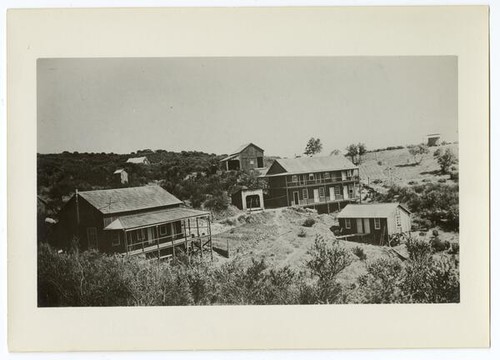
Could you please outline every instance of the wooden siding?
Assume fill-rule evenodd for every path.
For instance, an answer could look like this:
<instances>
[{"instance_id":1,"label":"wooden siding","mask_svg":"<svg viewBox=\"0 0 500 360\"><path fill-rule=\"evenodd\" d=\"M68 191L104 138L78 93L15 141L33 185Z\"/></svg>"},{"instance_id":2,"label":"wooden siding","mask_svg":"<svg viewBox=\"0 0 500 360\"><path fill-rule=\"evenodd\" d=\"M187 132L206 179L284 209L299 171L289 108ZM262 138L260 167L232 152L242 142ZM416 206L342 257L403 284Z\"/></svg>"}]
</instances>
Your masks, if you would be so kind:
<instances>
[{"instance_id":1,"label":"wooden siding","mask_svg":"<svg viewBox=\"0 0 500 360\"><path fill-rule=\"evenodd\" d=\"M380 244L380 240L383 235L384 242L388 240L387 219L383 218L380 218L380 229L375 229L375 218L370 218L368 219L369 226L369 230L368 234L372 235L366 238L367 242L376 244ZM357 222L359 218L339 218L339 224L342 230L342 235L365 234L365 219L361 219L361 222ZM346 221L350 219L350 230L346 226ZM361 224L361 226L358 225Z\"/></svg>"}]
</instances>

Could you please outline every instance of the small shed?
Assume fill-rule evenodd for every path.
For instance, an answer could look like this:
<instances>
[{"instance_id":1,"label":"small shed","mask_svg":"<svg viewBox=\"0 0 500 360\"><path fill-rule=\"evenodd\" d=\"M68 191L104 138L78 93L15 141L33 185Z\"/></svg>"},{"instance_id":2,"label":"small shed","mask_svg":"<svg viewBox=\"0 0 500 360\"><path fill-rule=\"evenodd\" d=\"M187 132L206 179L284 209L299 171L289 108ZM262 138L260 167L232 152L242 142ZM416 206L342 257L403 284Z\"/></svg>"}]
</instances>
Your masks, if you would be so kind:
<instances>
[{"instance_id":1,"label":"small shed","mask_svg":"<svg viewBox=\"0 0 500 360\"><path fill-rule=\"evenodd\" d=\"M150 165L150 162L148 158L144 156L143 157L139 157L129 158L127 161L127 163L143 165Z\"/></svg>"},{"instance_id":2,"label":"small shed","mask_svg":"<svg viewBox=\"0 0 500 360\"><path fill-rule=\"evenodd\" d=\"M427 135L427 146L437 146L441 143L440 142L441 135L438 133L434 134L431 134Z\"/></svg>"},{"instance_id":3,"label":"small shed","mask_svg":"<svg viewBox=\"0 0 500 360\"><path fill-rule=\"evenodd\" d=\"M244 188L242 188L231 195L232 204L239 208L241 210L260 210L264 209L263 193L262 189L251 190Z\"/></svg>"},{"instance_id":4,"label":"small shed","mask_svg":"<svg viewBox=\"0 0 500 360\"><path fill-rule=\"evenodd\" d=\"M363 236L367 241L381 244L386 243L391 235L401 233L409 233L411 230L411 212L402 205L398 203L380 203L378 204L348 204L338 215L339 225L343 235L356 235Z\"/></svg>"},{"instance_id":5,"label":"small shed","mask_svg":"<svg viewBox=\"0 0 500 360\"><path fill-rule=\"evenodd\" d=\"M128 182L128 173L123 169L118 169L113 173L113 177L116 183L127 184Z\"/></svg>"}]
</instances>

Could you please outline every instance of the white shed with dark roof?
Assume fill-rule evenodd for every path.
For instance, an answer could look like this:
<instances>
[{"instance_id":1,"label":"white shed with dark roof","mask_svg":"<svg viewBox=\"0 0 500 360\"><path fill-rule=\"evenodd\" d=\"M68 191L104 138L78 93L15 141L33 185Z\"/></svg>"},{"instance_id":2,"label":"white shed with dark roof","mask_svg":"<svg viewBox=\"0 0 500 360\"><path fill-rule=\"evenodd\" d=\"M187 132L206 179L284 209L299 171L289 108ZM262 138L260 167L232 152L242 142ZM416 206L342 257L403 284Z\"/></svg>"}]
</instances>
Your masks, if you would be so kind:
<instances>
[{"instance_id":1,"label":"white shed with dark roof","mask_svg":"<svg viewBox=\"0 0 500 360\"><path fill-rule=\"evenodd\" d=\"M370 234L377 240L386 238L394 234L403 233L409 233L411 230L411 212L405 207L398 203L380 203L376 204L348 204L337 216L343 234L351 235Z\"/></svg>"}]
</instances>

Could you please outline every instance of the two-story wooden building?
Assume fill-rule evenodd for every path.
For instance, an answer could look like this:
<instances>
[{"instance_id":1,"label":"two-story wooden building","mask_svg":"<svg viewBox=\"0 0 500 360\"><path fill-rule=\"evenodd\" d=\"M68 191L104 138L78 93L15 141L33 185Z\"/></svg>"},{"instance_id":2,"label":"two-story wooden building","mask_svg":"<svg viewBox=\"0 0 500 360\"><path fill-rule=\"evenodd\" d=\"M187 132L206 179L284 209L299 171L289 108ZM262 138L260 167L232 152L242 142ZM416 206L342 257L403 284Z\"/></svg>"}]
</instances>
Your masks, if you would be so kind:
<instances>
[{"instance_id":1,"label":"two-story wooden building","mask_svg":"<svg viewBox=\"0 0 500 360\"><path fill-rule=\"evenodd\" d=\"M256 145L252 143L248 143L241 146L225 158L221 160L222 168L227 171L232 170L251 170L264 167L264 150Z\"/></svg>"},{"instance_id":2,"label":"two-story wooden building","mask_svg":"<svg viewBox=\"0 0 500 360\"><path fill-rule=\"evenodd\" d=\"M76 192L59 213L56 234L58 247L63 249L76 246L82 250L93 249L109 253L117 253L133 255L144 254L148 257L156 257L161 258L175 256L175 248L181 247L187 252L198 251L212 251L211 240L210 213L185 207L181 201L159 186L136 187Z\"/></svg>"},{"instance_id":3,"label":"two-story wooden building","mask_svg":"<svg viewBox=\"0 0 500 360\"><path fill-rule=\"evenodd\" d=\"M268 193L264 200L266 208L292 206L314 207L321 212L329 212L339 210L349 202L359 202L359 168L343 156L328 156L326 157L306 157L291 159L279 159L275 160L264 176L268 181Z\"/></svg>"}]
</instances>

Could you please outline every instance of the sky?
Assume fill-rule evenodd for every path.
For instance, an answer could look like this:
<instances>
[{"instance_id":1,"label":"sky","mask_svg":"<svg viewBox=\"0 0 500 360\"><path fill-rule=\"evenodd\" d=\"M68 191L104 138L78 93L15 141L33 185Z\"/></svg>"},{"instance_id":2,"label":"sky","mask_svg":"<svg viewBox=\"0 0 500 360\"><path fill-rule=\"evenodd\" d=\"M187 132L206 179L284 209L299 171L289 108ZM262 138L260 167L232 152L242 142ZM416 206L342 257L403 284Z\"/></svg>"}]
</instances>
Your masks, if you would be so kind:
<instances>
[{"instance_id":1,"label":"sky","mask_svg":"<svg viewBox=\"0 0 500 360\"><path fill-rule=\"evenodd\" d=\"M252 142L264 149L267 156L293 157L302 153L309 138L319 137L323 145L323 156L335 149L344 150L350 143L365 143L368 149L399 145L415 144L424 141L427 134L441 133L443 140L458 141L458 81L457 58L453 56L395 57L281 57L173 58L100 58L78 59L39 59L37 65L37 152L42 153L56 153L64 151L128 153L143 149L176 151L193 150L219 154L230 153L244 143Z\"/></svg>"}]
</instances>

